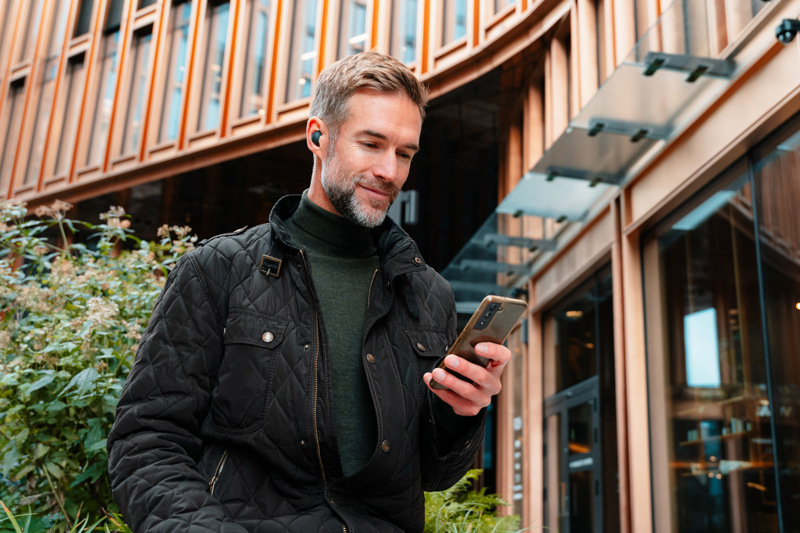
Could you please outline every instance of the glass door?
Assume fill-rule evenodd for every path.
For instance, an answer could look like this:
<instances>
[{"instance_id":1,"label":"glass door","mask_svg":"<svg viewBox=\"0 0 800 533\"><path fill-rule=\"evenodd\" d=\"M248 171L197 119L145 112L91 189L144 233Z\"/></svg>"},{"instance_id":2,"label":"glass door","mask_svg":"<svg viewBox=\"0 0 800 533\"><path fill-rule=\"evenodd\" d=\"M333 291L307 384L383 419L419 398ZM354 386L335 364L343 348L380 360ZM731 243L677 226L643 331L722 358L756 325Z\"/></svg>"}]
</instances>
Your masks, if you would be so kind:
<instances>
[{"instance_id":1,"label":"glass door","mask_svg":"<svg viewBox=\"0 0 800 533\"><path fill-rule=\"evenodd\" d=\"M595 377L555 395L545 401L546 431L545 465L550 475L546 476L547 493L553 499L545 505L550 510L548 524L562 533L589 533L602 531L603 518L602 464L599 409L600 405L599 379Z\"/></svg>"}]
</instances>

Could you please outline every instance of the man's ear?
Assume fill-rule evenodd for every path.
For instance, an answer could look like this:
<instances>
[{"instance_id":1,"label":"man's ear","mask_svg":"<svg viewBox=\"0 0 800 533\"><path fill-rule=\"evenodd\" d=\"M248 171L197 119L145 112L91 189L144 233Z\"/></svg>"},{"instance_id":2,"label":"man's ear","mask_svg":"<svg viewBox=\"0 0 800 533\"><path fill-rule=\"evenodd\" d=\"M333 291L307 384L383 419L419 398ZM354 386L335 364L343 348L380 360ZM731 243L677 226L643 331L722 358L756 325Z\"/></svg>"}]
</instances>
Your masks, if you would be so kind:
<instances>
[{"instance_id":1,"label":"man's ear","mask_svg":"<svg viewBox=\"0 0 800 533\"><path fill-rule=\"evenodd\" d=\"M315 155L323 160L327 151L327 144L329 139L328 134L328 129L324 122L318 117L310 117L307 123L306 134L307 146Z\"/></svg>"}]
</instances>

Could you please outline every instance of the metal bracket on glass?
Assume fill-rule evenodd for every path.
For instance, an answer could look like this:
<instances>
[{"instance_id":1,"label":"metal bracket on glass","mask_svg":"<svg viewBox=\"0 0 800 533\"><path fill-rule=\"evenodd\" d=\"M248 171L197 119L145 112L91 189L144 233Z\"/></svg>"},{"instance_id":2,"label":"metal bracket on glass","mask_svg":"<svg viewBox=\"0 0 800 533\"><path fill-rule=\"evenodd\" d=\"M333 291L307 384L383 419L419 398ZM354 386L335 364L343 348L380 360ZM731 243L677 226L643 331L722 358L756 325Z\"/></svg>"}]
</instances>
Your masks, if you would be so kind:
<instances>
[{"instance_id":1,"label":"metal bracket on glass","mask_svg":"<svg viewBox=\"0 0 800 533\"><path fill-rule=\"evenodd\" d=\"M589 122L588 136L593 137L601 133L606 133L630 137L631 142L637 142L645 138L653 140L668 140L673 130L670 126L612 120L601 118L592 118Z\"/></svg>"},{"instance_id":2,"label":"metal bracket on glass","mask_svg":"<svg viewBox=\"0 0 800 533\"><path fill-rule=\"evenodd\" d=\"M604 183L614 185L619 185L625 175L611 175L592 172L588 170L577 169L573 169L565 167L548 166L546 173L546 180L551 181L558 177L565 177L585 181L592 187L600 183Z\"/></svg>"},{"instance_id":3,"label":"metal bracket on glass","mask_svg":"<svg viewBox=\"0 0 800 533\"><path fill-rule=\"evenodd\" d=\"M466 259L460 262L460 268L463 270L474 270L488 272L493 272L511 275L520 275L526 271L524 265L505 263L488 260Z\"/></svg>"},{"instance_id":4,"label":"metal bracket on glass","mask_svg":"<svg viewBox=\"0 0 800 533\"><path fill-rule=\"evenodd\" d=\"M522 237L518 237L499 234L486 234L483 239L486 246L510 246L524 248L530 251L538 250L547 251L554 251L556 248L556 241L549 239L537 239Z\"/></svg>"},{"instance_id":5,"label":"metal bracket on glass","mask_svg":"<svg viewBox=\"0 0 800 533\"><path fill-rule=\"evenodd\" d=\"M661 68L688 73L687 82L693 82L705 75L726 78L730 78L735 71L735 62L730 59L716 59L679 54L672 54L660 52L648 52L644 59L645 69L643 74L650 77Z\"/></svg>"}]
</instances>

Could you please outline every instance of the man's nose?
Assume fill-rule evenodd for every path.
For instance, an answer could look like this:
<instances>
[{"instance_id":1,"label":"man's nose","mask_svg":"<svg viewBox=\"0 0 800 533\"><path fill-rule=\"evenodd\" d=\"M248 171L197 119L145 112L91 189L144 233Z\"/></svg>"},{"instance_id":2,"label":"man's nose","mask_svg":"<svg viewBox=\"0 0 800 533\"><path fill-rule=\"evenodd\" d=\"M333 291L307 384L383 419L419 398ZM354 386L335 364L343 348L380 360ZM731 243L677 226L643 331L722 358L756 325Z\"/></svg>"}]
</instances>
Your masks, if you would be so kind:
<instances>
[{"instance_id":1,"label":"man's nose","mask_svg":"<svg viewBox=\"0 0 800 533\"><path fill-rule=\"evenodd\" d=\"M382 152L372 171L376 177L385 181L394 181L397 177L398 168L397 161L397 157L394 151L387 150Z\"/></svg>"}]
</instances>

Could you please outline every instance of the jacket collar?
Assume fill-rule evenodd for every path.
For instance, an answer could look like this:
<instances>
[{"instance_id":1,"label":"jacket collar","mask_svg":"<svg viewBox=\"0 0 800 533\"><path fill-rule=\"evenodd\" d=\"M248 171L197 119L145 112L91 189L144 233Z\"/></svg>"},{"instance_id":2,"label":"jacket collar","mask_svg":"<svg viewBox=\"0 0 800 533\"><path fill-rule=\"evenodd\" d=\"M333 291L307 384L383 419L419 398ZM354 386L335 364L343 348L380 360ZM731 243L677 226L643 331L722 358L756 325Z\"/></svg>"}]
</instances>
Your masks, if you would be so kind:
<instances>
[{"instance_id":1,"label":"jacket collar","mask_svg":"<svg viewBox=\"0 0 800 533\"><path fill-rule=\"evenodd\" d=\"M398 225L388 216L381 225L373 229L373 236L377 245L381 268L389 281L399 275L426 269L425 261L413 239ZM301 195L287 195L277 201L270 214L270 221L273 238L282 244L296 250L298 248L292 241L285 222L296 210L300 203Z\"/></svg>"}]
</instances>

